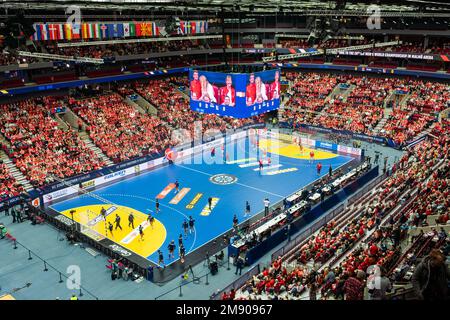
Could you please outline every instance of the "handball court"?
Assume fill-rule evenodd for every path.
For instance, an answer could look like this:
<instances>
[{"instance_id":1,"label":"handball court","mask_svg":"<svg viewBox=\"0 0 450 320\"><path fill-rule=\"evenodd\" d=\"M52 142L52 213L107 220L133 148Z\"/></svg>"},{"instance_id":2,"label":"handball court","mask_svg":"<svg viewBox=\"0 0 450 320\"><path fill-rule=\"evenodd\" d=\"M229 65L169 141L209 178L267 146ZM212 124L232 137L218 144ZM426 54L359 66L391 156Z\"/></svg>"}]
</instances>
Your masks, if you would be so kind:
<instances>
[{"instance_id":1,"label":"handball court","mask_svg":"<svg viewBox=\"0 0 450 320\"><path fill-rule=\"evenodd\" d=\"M232 229L234 214L238 218L239 224L260 218L264 209L264 199L268 198L271 204L275 204L295 192L327 174L330 164L334 170L353 162L359 162L358 158L322 150L314 149L314 161L310 159L311 148L299 146L290 139L277 140L260 138L247 137L227 143L226 148L216 147L214 156L209 148L194 156L190 163L177 161L173 164L139 174L93 191L50 205L53 209L72 219L70 211L75 210L72 218L81 225L83 233L98 241L105 237L148 261L164 273L164 280L170 280L185 270L188 265L193 265L205 259L205 252L209 250L214 254L216 247L211 247L213 240L221 237ZM186 256L184 263L180 263L178 248L178 238L182 233ZM195 221L194 230L186 235L182 226L191 216ZM168 244L173 240L176 246L174 258L169 258ZM230 147L240 151L231 159L226 155ZM163 253L165 268L158 264L158 249ZM128 218L131 212L134 217L134 226L129 225ZM323 165L319 176L316 167L318 161ZM245 213L246 200L250 205L250 214ZM116 215L120 217L120 230L115 223ZM103 207L106 211L106 222L100 212ZM160 202L159 212L156 212L156 199ZM150 213L155 219L150 223L147 218ZM263 169L259 168L259 158L264 162ZM112 234L108 227L110 222L114 226ZM178 193L175 187L176 180L179 184ZM143 237L139 233L139 225L143 231ZM208 198L212 198L210 210Z\"/></svg>"}]
</instances>

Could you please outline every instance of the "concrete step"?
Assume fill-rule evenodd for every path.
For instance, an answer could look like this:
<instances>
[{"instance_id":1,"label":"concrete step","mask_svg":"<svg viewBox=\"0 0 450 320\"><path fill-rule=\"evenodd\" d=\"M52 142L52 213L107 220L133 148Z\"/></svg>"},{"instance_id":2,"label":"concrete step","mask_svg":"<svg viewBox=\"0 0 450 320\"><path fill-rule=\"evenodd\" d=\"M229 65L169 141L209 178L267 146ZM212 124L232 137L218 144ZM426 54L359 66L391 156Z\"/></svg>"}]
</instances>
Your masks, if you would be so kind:
<instances>
[{"instance_id":1,"label":"concrete step","mask_svg":"<svg viewBox=\"0 0 450 320\"><path fill-rule=\"evenodd\" d=\"M9 158L5 152L4 151L0 151L0 160L1 158L4 164L5 164L9 171L16 181L24 187L26 191L30 191L34 189L27 179L22 173Z\"/></svg>"},{"instance_id":2,"label":"concrete step","mask_svg":"<svg viewBox=\"0 0 450 320\"><path fill-rule=\"evenodd\" d=\"M105 161L108 167L109 166L114 164L102 151L102 150L95 145L88 135L83 135L85 136L80 137L88 148L92 150L95 154L101 157L101 159Z\"/></svg>"}]
</instances>

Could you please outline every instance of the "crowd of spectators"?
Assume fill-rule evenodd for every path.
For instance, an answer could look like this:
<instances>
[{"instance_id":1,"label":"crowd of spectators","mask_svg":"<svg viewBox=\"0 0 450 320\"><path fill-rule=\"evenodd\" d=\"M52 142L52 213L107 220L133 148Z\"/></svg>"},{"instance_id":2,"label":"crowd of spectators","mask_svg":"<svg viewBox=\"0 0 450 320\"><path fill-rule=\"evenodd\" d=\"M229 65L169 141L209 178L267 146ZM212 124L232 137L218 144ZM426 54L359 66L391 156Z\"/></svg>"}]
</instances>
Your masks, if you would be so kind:
<instances>
[{"instance_id":1,"label":"crowd of spectators","mask_svg":"<svg viewBox=\"0 0 450 320\"><path fill-rule=\"evenodd\" d=\"M18 168L28 179L33 186L38 187L55 181L55 176L61 179L75 175L92 171L101 168L105 163L89 149L73 130L63 130L58 127L58 123L52 118L51 110L61 106L62 102L52 97L43 97L0 105L0 130L10 143L10 147L2 146Z\"/></svg>"},{"instance_id":2,"label":"crowd of spectators","mask_svg":"<svg viewBox=\"0 0 450 320\"><path fill-rule=\"evenodd\" d=\"M287 119L292 119L294 116L296 121L305 122L316 115L310 113L311 111L318 112L322 111L327 97L335 87L339 80L336 76L327 74L313 73L288 73L286 76L287 79L293 82L290 92L290 99L286 102L283 116Z\"/></svg>"},{"instance_id":3,"label":"crowd of spectators","mask_svg":"<svg viewBox=\"0 0 450 320\"><path fill-rule=\"evenodd\" d=\"M386 290L391 287L387 272L393 268L401 257L402 249L401 243L407 229L416 226L429 215L439 214L438 223L448 223L449 202L450 137L442 136L438 139L432 139L422 142L411 149L392 167L392 172L364 202L361 212L355 215L351 211L349 218L343 222L332 220L299 246L290 257L280 257L261 273L255 276L236 292L222 294L224 299L316 299L319 292L322 299L330 298L351 300L374 299L385 299ZM384 292L374 292L371 280L377 270L387 283ZM405 209L403 205L411 196L412 190L417 188L417 196L412 209ZM433 169L441 164L438 170Z\"/></svg>"},{"instance_id":4,"label":"crowd of spectators","mask_svg":"<svg viewBox=\"0 0 450 320\"><path fill-rule=\"evenodd\" d=\"M88 125L87 131L94 142L113 162L120 162L148 154L155 154L161 152L170 145L170 136L168 128L157 117L153 117L146 114L142 114L133 107L124 102L122 97L118 94L104 94L91 98L79 100L70 99L69 104L73 111L77 113Z\"/></svg>"},{"instance_id":5,"label":"crowd of spectators","mask_svg":"<svg viewBox=\"0 0 450 320\"><path fill-rule=\"evenodd\" d=\"M10 197L18 196L18 195L24 191L24 189L15 179L9 171L6 165L0 160L0 201L1 201Z\"/></svg>"},{"instance_id":6,"label":"crowd of spectators","mask_svg":"<svg viewBox=\"0 0 450 320\"><path fill-rule=\"evenodd\" d=\"M447 108L450 102L450 88L445 84L423 80L388 78L376 78L347 75L338 75L311 73L302 73L297 75L288 74L287 78L293 81L292 93L282 112L282 117L294 125L303 123L341 130L345 130L372 135L378 135L393 139L397 145L401 145L415 137L434 122L439 112ZM393 110L379 129L375 131L376 126L384 116L385 104L392 93L397 96L397 92L404 92L408 94L406 102L398 105L392 104ZM346 98L339 94L325 100L337 84L354 85Z\"/></svg>"},{"instance_id":7,"label":"crowd of spectators","mask_svg":"<svg viewBox=\"0 0 450 320\"><path fill-rule=\"evenodd\" d=\"M199 40L179 40L175 41L145 42L112 44L96 46L84 46L62 47L58 47L58 42L50 41L45 43L45 50L47 53L63 55L80 56L94 58L103 58L115 56L133 55L151 53L156 53L174 51L184 51L194 49L199 49L204 47Z\"/></svg>"}]
</instances>

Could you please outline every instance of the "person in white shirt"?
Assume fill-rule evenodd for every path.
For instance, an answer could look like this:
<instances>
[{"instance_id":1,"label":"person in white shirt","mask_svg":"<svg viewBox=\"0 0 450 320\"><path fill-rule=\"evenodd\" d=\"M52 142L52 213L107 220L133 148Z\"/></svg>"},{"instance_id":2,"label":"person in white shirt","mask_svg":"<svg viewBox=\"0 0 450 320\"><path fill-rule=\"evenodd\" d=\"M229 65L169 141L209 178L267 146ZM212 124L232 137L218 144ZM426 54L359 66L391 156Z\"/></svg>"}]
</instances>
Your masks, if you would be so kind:
<instances>
[{"instance_id":1,"label":"person in white shirt","mask_svg":"<svg viewBox=\"0 0 450 320\"><path fill-rule=\"evenodd\" d=\"M204 75L203 75L199 78L201 85L201 96L199 100L207 102L212 102L216 103L217 102L215 97L214 94L214 90L212 86Z\"/></svg>"},{"instance_id":2,"label":"person in white shirt","mask_svg":"<svg viewBox=\"0 0 450 320\"><path fill-rule=\"evenodd\" d=\"M256 91L256 103L261 103L264 101L268 100L267 94L266 91L266 87L264 83L262 81L260 77L256 77L255 79Z\"/></svg>"}]
</instances>

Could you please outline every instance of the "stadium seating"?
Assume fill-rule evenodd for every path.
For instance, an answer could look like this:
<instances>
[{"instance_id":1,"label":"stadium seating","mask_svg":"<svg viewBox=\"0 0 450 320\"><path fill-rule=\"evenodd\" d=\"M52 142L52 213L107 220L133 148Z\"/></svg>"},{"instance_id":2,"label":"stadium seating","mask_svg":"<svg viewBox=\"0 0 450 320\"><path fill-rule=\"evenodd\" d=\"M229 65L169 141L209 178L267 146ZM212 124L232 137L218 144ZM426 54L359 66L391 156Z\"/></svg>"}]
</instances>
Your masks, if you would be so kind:
<instances>
[{"instance_id":1,"label":"stadium seating","mask_svg":"<svg viewBox=\"0 0 450 320\"><path fill-rule=\"evenodd\" d=\"M116 94L105 94L97 97L80 100L71 99L69 104L72 108L85 122L89 124L88 130L91 138L98 147L114 162L118 162L149 154L153 154L163 151L169 144L169 132L167 128L158 118L145 115L140 113L133 107L125 103L120 95Z\"/></svg>"},{"instance_id":2,"label":"stadium seating","mask_svg":"<svg viewBox=\"0 0 450 320\"><path fill-rule=\"evenodd\" d=\"M17 196L24 191L24 188L19 184L17 182L10 172L9 171L5 164L0 161L0 201L8 198L11 197Z\"/></svg>"},{"instance_id":3,"label":"stadium seating","mask_svg":"<svg viewBox=\"0 0 450 320\"><path fill-rule=\"evenodd\" d=\"M419 144L402 157L392 169L392 175L378 184L370 194L363 196L362 201L322 227L318 232L288 252L286 256L277 258L271 265L245 284L234 294L236 299L273 299L275 295L280 299L304 299L310 290L319 291L322 298L351 299L350 294L346 290L346 280L361 273L364 277L370 265L378 265L391 272L402 260L400 242L405 236L404 230L418 225L427 216L439 214L439 223L447 223L449 211L448 197L450 190L447 182L449 177L450 138L444 136L439 139L429 140ZM231 299L226 292L222 299ZM413 207L403 206L407 203L412 203ZM363 298L362 292L358 300Z\"/></svg>"},{"instance_id":4,"label":"stadium seating","mask_svg":"<svg viewBox=\"0 0 450 320\"><path fill-rule=\"evenodd\" d=\"M95 170L105 165L79 138L75 132L71 130L64 131L58 127L58 123L50 116L50 110L55 107L61 106L61 102L56 99L46 97L26 100L13 103L0 105L0 120L2 124L0 131L10 141L11 147L3 147L15 164L28 179L33 186L38 187L55 181L55 176L60 179Z\"/></svg>"}]
</instances>

